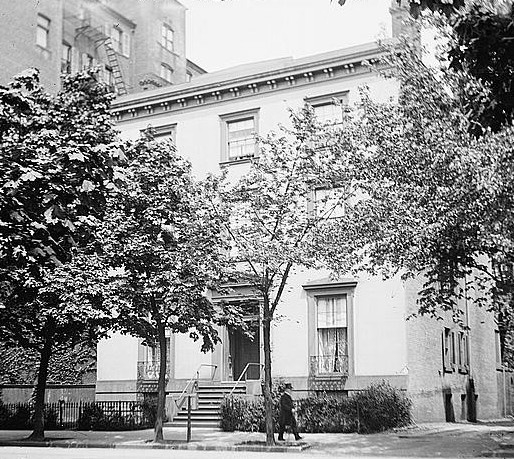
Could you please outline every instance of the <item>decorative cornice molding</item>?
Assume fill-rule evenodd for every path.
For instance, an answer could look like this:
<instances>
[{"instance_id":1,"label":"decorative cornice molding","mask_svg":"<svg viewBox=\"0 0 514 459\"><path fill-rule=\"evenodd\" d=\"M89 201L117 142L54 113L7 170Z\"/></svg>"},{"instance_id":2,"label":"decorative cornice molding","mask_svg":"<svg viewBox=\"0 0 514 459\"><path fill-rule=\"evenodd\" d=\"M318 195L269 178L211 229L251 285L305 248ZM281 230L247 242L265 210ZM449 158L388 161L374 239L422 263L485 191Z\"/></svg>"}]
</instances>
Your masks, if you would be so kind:
<instances>
[{"instance_id":1,"label":"decorative cornice molding","mask_svg":"<svg viewBox=\"0 0 514 459\"><path fill-rule=\"evenodd\" d=\"M260 92L267 93L289 89L293 86L313 85L324 81L340 79L367 73L371 70L367 64L376 63L385 51L376 44L374 48L359 49L358 52L344 53L344 49L338 56L332 53L330 57L316 60L316 55L309 61L287 67L235 78L225 77L207 84L198 86L191 85L181 88L168 87L166 91L146 96L142 93L126 96L113 102L112 110L113 115L119 123L130 120L138 119L157 115L161 113L181 111L204 105L210 105L241 98L258 96Z\"/></svg>"}]
</instances>

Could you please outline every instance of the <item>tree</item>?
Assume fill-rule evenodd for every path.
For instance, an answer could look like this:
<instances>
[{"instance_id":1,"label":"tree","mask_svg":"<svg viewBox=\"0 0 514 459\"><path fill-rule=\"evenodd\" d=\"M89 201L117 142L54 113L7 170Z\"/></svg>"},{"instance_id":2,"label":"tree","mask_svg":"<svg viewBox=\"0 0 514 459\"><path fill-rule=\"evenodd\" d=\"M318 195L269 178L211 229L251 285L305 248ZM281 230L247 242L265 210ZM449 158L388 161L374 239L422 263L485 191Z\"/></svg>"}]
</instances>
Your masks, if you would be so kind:
<instances>
[{"instance_id":1,"label":"tree","mask_svg":"<svg viewBox=\"0 0 514 459\"><path fill-rule=\"evenodd\" d=\"M338 271L344 272L352 268L350 261L359 258L361 268L389 273L402 272L407 278L425 274L426 282L419 297L419 312L436 316L443 310L453 311L458 321L460 313L458 301L464 298L495 310L503 334L512 325L514 241L513 186L511 178L514 171L513 128L509 126L496 133L489 131L477 138L469 130L470 122L460 96L463 91L480 92L481 84L465 73L426 67L413 49L404 43L403 53L396 49L390 56L391 75L399 80L400 91L398 103L379 104L372 101L364 91L361 105L355 113L356 122L343 127L352 131L361 152L359 183L364 198L349 209L350 219L342 222L340 229L343 235L353 229L352 244L344 254L327 252L327 257ZM478 293L476 297L469 292L474 288Z\"/></svg>"},{"instance_id":2,"label":"tree","mask_svg":"<svg viewBox=\"0 0 514 459\"><path fill-rule=\"evenodd\" d=\"M299 113L291 113L292 128L283 130L281 134L271 133L268 137L260 139L260 155L252 161L249 172L233 185L226 183L222 204L212 203L220 214L228 213L231 217L230 224L225 227L231 241L232 251L239 275L237 280L250 283L262 298L261 322L263 331L264 361L264 383L263 388L266 418L266 441L268 445L274 443L273 409L271 391L272 380L271 373L271 327L292 271L298 267L310 268L318 266L324 245L318 236L338 213L343 202L353 195L352 180L354 172L350 159L338 154L342 146L353 140L337 128L325 128L315 120L312 110L306 108ZM316 189L319 200L313 202Z\"/></svg>"},{"instance_id":3,"label":"tree","mask_svg":"<svg viewBox=\"0 0 514 459\"><path fill-rule=\"evenodd\" d=\"M202 352L210 351L219 340L215 326L224 320L223 311L213 305L207 296L207 289L215 286L217 281L222 281L225 264L223 252L225 246L221 229L222 222L206 204L204 186L193 179L189 162L179 156L171 142L157 142L146 136L127 148L128 163L124 171L125 181L109 202L108 212L101 231L105 263L118 275L121 281L114 294L122 299L116 311L120 330L141 338L146 345L158 345L160 359L159 366L157 412L155 428L155 441L163 441L163 427L167 365L166 330L176 333L188 333L193 340L202 339Z\"/></svg>"},{"instance_id":4,"label":"tree","mask_svg":"<svg viewBox=\"0 0 514 459\"><path fill-rule=\"evenodd\" d=\"M43 407L49 359L56 345L74 346L79 341L91 342L97 337L98 328L105 320L105 311L101 310L103 292L100 285L108 279L104 273L98 272L97 288L91 284L93 270L100 266L91 246L96 225L103 215L106 195L112 185L112 158L108 150L115 136L108 110L111 97L105 85L98 84L93 72L63 77L62 90L56 95L47 94L39 84L37 70L29 70L19 75L6 87L0 87L0 302L0 332L3 341L37 351L40 359L35 398L34 431L30 438L40 440L44 438Z\"/></svg>"},{"instance_id":5,"label":"tree","mask_svg":"<svg viewBox=\"0 0 514 459\"><path fill-rule=\"evenodd\" d=\"M474 100L467 100L468 117L473 121L470 127L474 135L482 135L488 128L496 132L500 130L506 125L512 125L514 118L514 19L514 3L510 2L510 8L488 8L481 4L474 5L467 11L457 17L452 26L454 36L452 46L448 53L452 69L464 70L487 85L488 97L479 104Z\"/></svg>"}]
</instances>

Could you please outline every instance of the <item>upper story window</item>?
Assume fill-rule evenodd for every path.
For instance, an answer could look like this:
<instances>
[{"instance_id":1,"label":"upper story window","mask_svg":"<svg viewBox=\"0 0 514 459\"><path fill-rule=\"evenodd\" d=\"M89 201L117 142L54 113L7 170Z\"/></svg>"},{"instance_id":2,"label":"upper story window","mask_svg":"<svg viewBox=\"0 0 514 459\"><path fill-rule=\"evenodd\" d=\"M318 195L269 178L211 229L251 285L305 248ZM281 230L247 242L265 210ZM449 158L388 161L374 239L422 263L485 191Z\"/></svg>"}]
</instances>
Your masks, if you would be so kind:
<instances>
[{"instance_id":1,"label":"upper story window","mask_svg":"<svg viewBox=\"0 0 514 459\"><path fill-rule=\"evenodd\" d=\"M50 20L44 16L39 13L37 18L36 39L36 44L41 47L47 49L49 48L49 44Z\"/></svg>"},{"instance_id":2,"label":"upper story window","mask_svg":"<svg viewBox=\"0 0 514 459\"><path fill-rule=\"evenodd\" d=\"M308 98L306 100L313 108L314 113L317 119L321 124L334 126L342 124L343 119L343 115L347 101L347 92L338 93Z\"/></svg>"},{"instance_id":3,"label":"upper story window","mask_svg":"<svg viewBox=\"0 0 514 459\"><path fill-rule=\"evenodd\" d=\"M61 72L64 73L71 73L72 69L72 46L66 43L62 43L61 58Z\"/></svg>"},{"instance_id":4,"label":"upper story window","mask_svg":"<svg viewBox=\"0 0 514 459\"><path fill-rule=\"evenodd\" d=\"M186 73L186 82L190 82L192 78L192 74L188 71Z\"/></svg>"},{"instance_id":5,"label":"upper story window","mask_svg":"<svg viewBox=\"0 0 514 459\"><path fill-rule=\"evenodd\" d=\"M127 33L118 26L114 26L111 30L111 38L113 49L120 54L128 57L130 54L130 41L129 34Z\"/></svg>"},{"instance_id":6,"label":"upper story window","mask_svg":"<svg viewBox=\"0 0 514 459\"><path fill-rule=\"evenodd\" d=\"M174 48L174 33L170 26L166 25L168 24L163 23L161 29L161 44L163 47L169 51L173 52Z\"/></svg>"},{"instance_id":7,"label":"upper story window","mask_svg":"<svg viewBox=\"0 0 514 459\"><path fill-rule=\"evenodd\" d=\"M153 135L155 140L165 140L170 139L175 143L176 139L176 135L177 125L175 124L166 124L168 125L154 126L150 125L146 128L152 129Z\"/></svg>"},{"instance_id":8,"label":"upper story window","mask_svg":"<svg viewBox=\"0 0 514 459\"><path fill-rule=\"evenodd\" d=\"M228 160L254 156L255 152L255 140L254 136L255 130L255 119L252 117L244 119L231 121L227 121L227 133L228 141L227 145L228 153Z\"/></svg>"},{"instance_id":9,"label":"upper story window","mask_svg":"<svg viewBox=\"0 0 514 459\"><path fill-rule=\"evenodd\" d=\"M255 137L258 132L258 109L221 116L222 128L222 161L237 161L251 158L257 155L257 142Z\"/></svg>"},{"instance_id":10,"label":"upper story window","mask_svg":"<svg viewBox=\"0 0 514 459\"><path fill-rule=\"evenodd\" d=\"M82 67L83 69L87 69L91 68L95 65L95 61L92 55L91 55L87 53L83 53L82 56Z\"/></svg>"},{"instance_id":11,"label":"upper story window","mask_svg":"<svg viewBox=\"0 0 514 459\"><path fill-rule=\"evenodd\" d=\"M314 190L314 195L315 217L321 219L343 217L345 212L344 190L343 187L336 187L332 188L322 188Z\"/></svg>"},{"instance_id":12,"label":"upper story window","mask_svg":"<svg viewBox=\"0 0 514 459\"><path fill-rule=\"evenodd\" d=\"M347 358L348 354L347 345L348 336L347 329L347 298L345 294L340 296L320 296L316 298L317 315L318 367L318 373L341 373L347 371Z\"/></svg>"},{"instance_id":13,"label":"upper story window","mask_svg":"<svg viewBox=\"0 0 514 459\"><path fill-rule=\"evenodd\" d=\"M337 125L342 123L342 106L338 105L334 102L331 102L318 105L313 105L314 112L318 121L325 125Z\"/></svg>"},{"instance_id":14,"label":"upper story window","mask_svg":"<svg viewBox=\"0 0 514 459\"><path fill-rule=\"evenodd\" d=\"M115 84L114 73L112 67L106 65L105 67L104 76L104 81L109 87L111 91L115 91L116 89Z\"/></svg>"},{"instance_id":15,"label":"upper story window","mask_svg":"<svg viewBox=\"0 0 514 459\"><path fill-rule=\"evenodd\" d=\"M160 77L167 81L171 83L173 78L173 70L171 67L166 64L162 63L160 67Z\"/></svg>"}]
</instances>

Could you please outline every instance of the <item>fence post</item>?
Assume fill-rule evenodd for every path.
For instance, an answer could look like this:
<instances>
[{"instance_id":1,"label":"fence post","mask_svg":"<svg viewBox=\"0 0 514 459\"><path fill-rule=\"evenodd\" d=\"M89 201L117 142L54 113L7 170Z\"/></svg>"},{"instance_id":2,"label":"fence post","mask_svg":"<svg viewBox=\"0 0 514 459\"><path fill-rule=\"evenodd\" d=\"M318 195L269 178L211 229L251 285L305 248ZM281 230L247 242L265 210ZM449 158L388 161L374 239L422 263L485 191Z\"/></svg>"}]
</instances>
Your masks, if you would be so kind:
<instances>
[{"instance_id":1,"label":"fence post","mask_svg":"<svg viewBox=\"0 0 514 459\"><path fill-rule=\"evenodd\" d=\"M64 400L60 399L59 402L59 425L62 429L63 425L63 418L64 404Z\"/></svg>"},{"instance_id":2,"label":"fence post","mask_svg":"<svg viewBox=\"0 0 514 459\"><path fill-rule=\"evenodd\" d=\"M359 404L357 400L356 404L357 412L357 433L360 433L360 415Z\"/></svg>"},{"instance_id":3,"label":"fence post","mask_svg":"<svg viewBox=\"0 0 514 459\"><path fill-rule=\"evenodd\" d=\"M188 398L187 417L187 442L190 442L191 438L191 395L189 394L187 398Z\"/></svg>"}]
</instances>

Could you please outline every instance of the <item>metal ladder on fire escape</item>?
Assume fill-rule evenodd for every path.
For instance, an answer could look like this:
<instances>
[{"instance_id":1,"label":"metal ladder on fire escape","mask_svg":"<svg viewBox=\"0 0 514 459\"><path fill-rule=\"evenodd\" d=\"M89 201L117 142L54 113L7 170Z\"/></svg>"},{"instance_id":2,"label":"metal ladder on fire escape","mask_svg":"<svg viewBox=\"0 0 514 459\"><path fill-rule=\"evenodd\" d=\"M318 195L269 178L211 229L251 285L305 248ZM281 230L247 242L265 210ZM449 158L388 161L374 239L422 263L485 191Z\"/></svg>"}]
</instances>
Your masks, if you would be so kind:
<instances>
[{"instance_id":1,"label":"metal ladder on fire escape","mask_svg":"<svg viewBox=\"0 0 514 459\"><path fill-rule=\"evenodd\" d=\"M117 53L113 47L111 37L105 34L101 27L93 27L88 19L81 19L75 16L73 17L69 17L66 19L75 23L76 37L82 34L90 39L95 45L96 50L103 45L106 55L108 64L112 72L112 74L116 91L119 95L124 95L128 93L121 69Z\"/></svg>"},{"instance_id":2,"label":"metal ladder on fire escape","mask_svg":"<svg viewBox=\"0 0 514 459\"><path fill-rule=\"evenodd\" d=\"M107 57L108 63L112 70L114 81L115 86L119 95L127 94L127 91L119 63L117 54L112 45L111 37L107 37L103 42Z\"/></svg>"}]
</instances>

